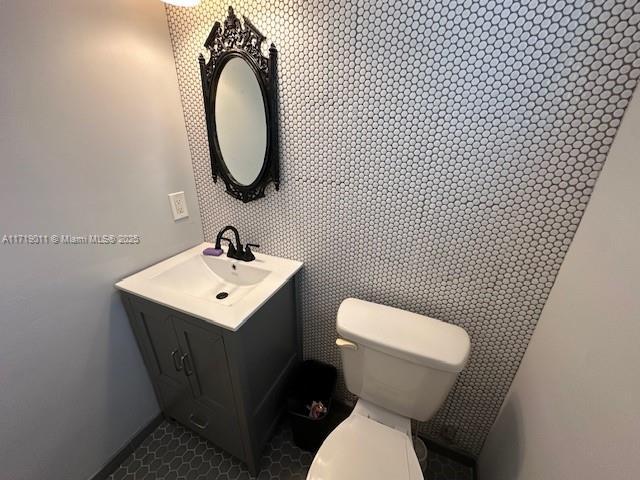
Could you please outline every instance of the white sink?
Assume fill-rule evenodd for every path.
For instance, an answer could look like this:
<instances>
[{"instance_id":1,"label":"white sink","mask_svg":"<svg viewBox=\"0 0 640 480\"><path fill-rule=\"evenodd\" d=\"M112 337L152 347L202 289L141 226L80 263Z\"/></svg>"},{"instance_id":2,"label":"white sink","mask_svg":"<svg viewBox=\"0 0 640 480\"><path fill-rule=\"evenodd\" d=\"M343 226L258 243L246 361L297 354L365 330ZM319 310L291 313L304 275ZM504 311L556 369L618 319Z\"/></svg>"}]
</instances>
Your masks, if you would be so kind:
<instances>
[{"instance_id":1,"label":"white sink","mask_svg":"<svg viewBox=\"0 0 640 480\"><path fill-rule=\"evenodd\" d=\"M288 281L302 266L302 262L256 253L256 259L250 263L227 258L226 253L218 257L206 256L202 254L203 249L214 246L208 243L203 243L197 246L130 276L117 283L117 288L235 331L262 305Z\"/></svg>"},{"instance_id":2,"label":"white sink","mask_svg":"<svg viewBox=\"0 0 640 480\"><path fill-rule=\"evenodd\" d=\"M216 299L216 303L227 306L231 306L250 292L269 275L270 271L250 266L244 262L236 261L231 261L226 257L210 257L203 255L195 255L149 279L162 287L207 300Z\"/></svg>"}]
</instances>

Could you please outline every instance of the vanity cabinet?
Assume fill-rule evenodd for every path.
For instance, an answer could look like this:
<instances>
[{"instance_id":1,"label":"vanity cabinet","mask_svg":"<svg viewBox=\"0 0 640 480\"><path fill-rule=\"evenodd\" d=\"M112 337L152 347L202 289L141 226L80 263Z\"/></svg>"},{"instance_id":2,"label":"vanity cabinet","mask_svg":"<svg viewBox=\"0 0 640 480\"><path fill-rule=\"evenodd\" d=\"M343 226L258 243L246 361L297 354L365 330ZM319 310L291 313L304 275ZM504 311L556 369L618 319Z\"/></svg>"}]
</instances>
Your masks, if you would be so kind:
<instances>
[{"instance_id":1,"label":"vanity cabinet","mask_svg":"<svg viewBox=\"0 0 640 480\"><path fill-rule=\"evenodd\" d=\"M294 280L290 279L235 332L142 298L127 292L120 293L163 413L245 462L252 473L256 475L261 453L284 411L284 398L286 381L300 354L300 343L297 329L294 294Z\"/></svg>"}]
</instances>

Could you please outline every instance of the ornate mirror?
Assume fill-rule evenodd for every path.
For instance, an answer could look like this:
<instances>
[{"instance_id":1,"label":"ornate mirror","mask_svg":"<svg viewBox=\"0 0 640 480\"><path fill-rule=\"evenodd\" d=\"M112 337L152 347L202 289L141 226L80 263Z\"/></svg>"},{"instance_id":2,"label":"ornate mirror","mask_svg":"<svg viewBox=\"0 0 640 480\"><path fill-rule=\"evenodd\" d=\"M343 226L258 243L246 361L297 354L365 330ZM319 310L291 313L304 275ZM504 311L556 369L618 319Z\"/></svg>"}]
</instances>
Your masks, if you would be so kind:
<instances>
[{"instance_id":1,"label":"ornate mirror","mask_svg":"<svg viewBox=\"0 0 640 480\"><path fill-rule=\"evenodd\" d=\"M223 28L219 22L215 23L204 45L210 54L207 62L201 53L199 57L212 172L215 183L219 175L225 183L227 193L245 202L255 200L264 196L266 186L272 181L279 190L279 166L277 141L276 66L277 52L275 46L271 45L268 58L262 54L262 44L265 38L245 16L241 22L230 6Z\"/></svg>"}]
</instances>

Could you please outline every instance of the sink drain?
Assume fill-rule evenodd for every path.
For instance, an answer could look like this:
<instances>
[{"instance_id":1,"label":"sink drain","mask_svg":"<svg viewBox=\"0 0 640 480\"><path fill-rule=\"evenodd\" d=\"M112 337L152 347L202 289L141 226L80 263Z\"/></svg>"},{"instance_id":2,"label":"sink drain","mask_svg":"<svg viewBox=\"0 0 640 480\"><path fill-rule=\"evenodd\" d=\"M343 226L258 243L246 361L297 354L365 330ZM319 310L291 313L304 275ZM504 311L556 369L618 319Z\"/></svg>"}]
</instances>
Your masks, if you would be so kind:
<instances>
[{"instance_id":1,"label":"sink drain","mask_svg":"<svg viewBox=\"0 0 640 480\"><path fill-rule=\"evenodd\" d=\"M218 293L216 296L217 299L223 299L229 296L228 292L223 292L225 291Z\"/></svg>"}]
</instances>

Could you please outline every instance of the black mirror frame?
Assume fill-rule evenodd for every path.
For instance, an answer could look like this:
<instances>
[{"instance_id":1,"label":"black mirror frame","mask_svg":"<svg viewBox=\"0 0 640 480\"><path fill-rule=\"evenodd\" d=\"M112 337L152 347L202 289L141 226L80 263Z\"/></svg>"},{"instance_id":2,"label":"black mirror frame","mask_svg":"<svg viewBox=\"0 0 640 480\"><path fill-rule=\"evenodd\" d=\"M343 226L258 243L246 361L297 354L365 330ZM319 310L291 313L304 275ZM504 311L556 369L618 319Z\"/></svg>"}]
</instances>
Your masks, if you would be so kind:
<instances>
[{"instance_id":1,"label":"black mirror frame","mask_svg":"<svg viewBox=\"0 0 640 480\"><path fill-rule=\"evenodd\" d=\"M219 21L215 23L204 45L211 54L207 63L201 53L198 58L201 75L212 175L215 183L219 174L223 179L228 194L246 203L264 197L267 185L273 182L277 191L280 185L279 170L277 119L277 49L271 44L268 58L262 54L261 46L265 38L247 18L243 16L244 26L230 6L223 30ZM267 142L262 169L255 181L250 185L242 185L235 181L223 159L218 142L215 121L215 95L219 78L226 63L233 58L243 58L252 69L258 81L264 102L267 133Z\"/></svg>"}]
</instances>

